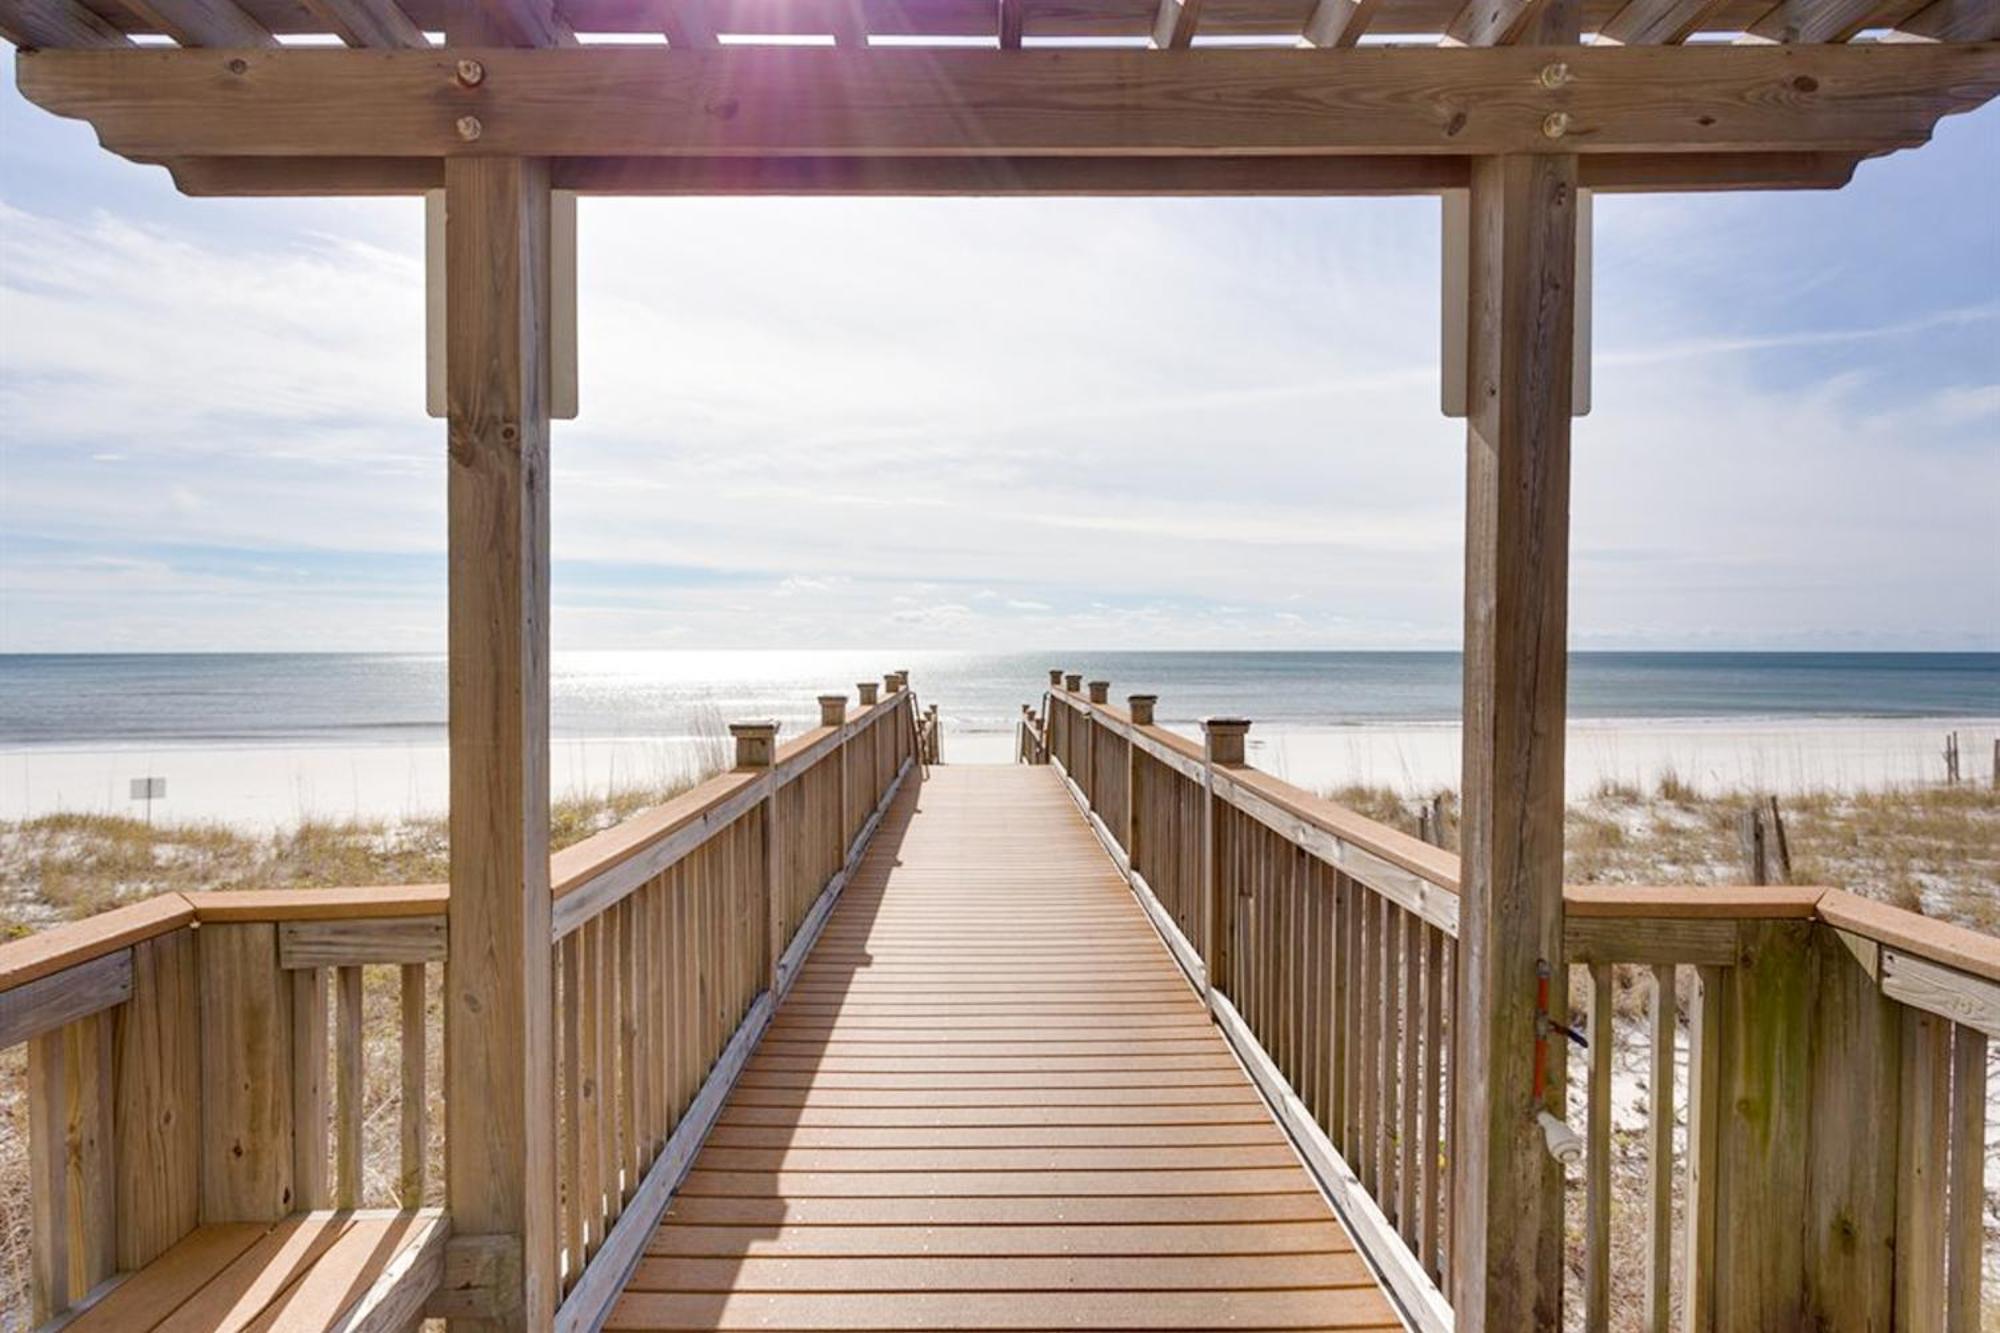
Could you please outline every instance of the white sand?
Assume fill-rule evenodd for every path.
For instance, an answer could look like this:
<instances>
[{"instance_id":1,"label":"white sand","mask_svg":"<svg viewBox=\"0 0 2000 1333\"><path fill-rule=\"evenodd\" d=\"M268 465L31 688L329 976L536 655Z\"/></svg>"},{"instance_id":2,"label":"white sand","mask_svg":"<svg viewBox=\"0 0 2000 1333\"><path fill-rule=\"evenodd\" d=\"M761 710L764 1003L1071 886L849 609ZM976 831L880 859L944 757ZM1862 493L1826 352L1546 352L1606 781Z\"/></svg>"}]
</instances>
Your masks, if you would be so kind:
<instances>
[{"instance_id":1,"label":"white sand","mask_svg":"<svg viewBox=\"0 0 2000 1333\"><path fill-rule=\"evenodd\" d=\"M217 820L245 827L278 827L309 818L393 819L444 810L447 794L446 750L442 743L326 746L23 748L0 751L0 818L20 818L60 810L144 814L144 803L128 800L130 778L165 777L168 796L153 807L158 818ZM1651 788L1666 770L1704 789L1751 788L1781 793L1814 788L1878 787L1942 779L1942 737L1959 731L1967 781L1987 782L1998 720L1749 720L1581 721L1570 728L1568 784L1572 796L1583 796L1607 778ZM1418 792L1456 785L1460 742L1456 725L1437 724L1304 729L1252 728L1249 757L1258 767L1313 790L1359 781ZM556 741L552 748L552 782L558 794L664 781L686 771L693 757L689 744L640 738ZM1012 734L955 732L947 726L944 757L951 763L1005 763L1013 758Z\"/></svg>"},{"instance_id":2,"label":"white sand","mask_svg":"<svg viewBox=\"0 0 2000 1333\"><path fill-rule=\"evenodd\" d=\"M1668 771L1701 790L1753 789L1781 794L1816 789L1865 789L1943 780L1943 739L1950 730L1959 732L1964 779L1988 782L1998 719L1787 719L1588 720L1569 726L1566 777L1571 797L1586 796L1603 781L1628 782L1650 791ZM1461 735L1456 724L1407 724L1332 728L1251 728L1249 762L1292 783L1317 791L1355 782L1417 793L1458 786ZM946 758L958 762L1005 762L1013 756L1013 736L956 735L946 730ZM1170 724L1170 729L1198 738L1198 726Z\"/></svg>"}]
</instances>

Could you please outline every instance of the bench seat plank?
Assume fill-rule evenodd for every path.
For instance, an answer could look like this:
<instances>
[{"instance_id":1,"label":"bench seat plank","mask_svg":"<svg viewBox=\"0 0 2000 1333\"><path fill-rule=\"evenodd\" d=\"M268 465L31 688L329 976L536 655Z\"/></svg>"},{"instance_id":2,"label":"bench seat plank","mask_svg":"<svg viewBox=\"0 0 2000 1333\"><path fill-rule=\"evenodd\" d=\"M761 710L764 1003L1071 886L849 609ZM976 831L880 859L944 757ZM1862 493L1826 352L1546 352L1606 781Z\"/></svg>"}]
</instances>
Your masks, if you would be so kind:
<instances>
[{"instance_id":1,"label":"bench seat plank","mask_svg":"<svg viewBox=\"0 0 2000 1333\"><path fill-rule=\"evenodd\" d=\"M408 1211L372 1209L297 1213L277 1223L221 1223L199 1227L144 1268L126 1277L93 1303L60 1323L64 1333L268 1333L274 1330L324 1330L328 1333L369 1333L409 1327L440 1278L448 1221L439 1209Z\"/></svg>"}]
</instances>

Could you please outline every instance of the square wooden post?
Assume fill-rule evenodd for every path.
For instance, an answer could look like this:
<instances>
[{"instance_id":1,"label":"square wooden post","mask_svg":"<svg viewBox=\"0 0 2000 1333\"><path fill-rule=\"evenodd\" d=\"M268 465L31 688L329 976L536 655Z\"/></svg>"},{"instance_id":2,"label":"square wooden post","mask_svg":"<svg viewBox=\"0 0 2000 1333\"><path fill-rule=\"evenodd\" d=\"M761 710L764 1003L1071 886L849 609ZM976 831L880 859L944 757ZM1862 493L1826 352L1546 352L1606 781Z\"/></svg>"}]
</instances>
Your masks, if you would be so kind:
<instances>
[{"instance_id":1,"label":"square wooden post","mask_svg":"<svg viewBox=\"0 0 2000 1333\"><path fill-rule=\"evenodd\" d=\"M782 920L786 887L781 843L778 837L779 788L771 782L761 805L761 854L763 861L763 918L766 930L764 974L767 988L775 995L778 981L778 966L785 944L782 934ZM779 725L775 720L758 720L728 724L735 743L735 768L739 771L753 771L768 774L774 766Z\"/></svg>"},{"instance_id":2,"label":"square wooden post","mask_svg":"<svg viewBox=\"0 0 2000 1333\"><path fill-rule=\"evenodd\" d=\"M1452 1299L1460 1333L1500 1333L1561 1327L1563 1171L1543 1145L1537 1112L1563 1113L1563 1039L1538 1030L1538 972L1552 972L1549 1006L1563 1018L1562 914L1567 575L1577 171L1573 155L1476 158L1472 167L1465 584L1462 878L1456 1052L1458 1160L1453 1165L1456 1220ZM1537 1046L1545 1062L1537 1097Z\"/></svg>"},{"instance_id":3,"label":"square wooden post","mask_svg":"<svg viewBox=\"0 0 2000 1333\"><path fill-rule=\"evenodd\" d=\"M549 1328L557 1305L556 1204L549 829L548 655L549 651L548 298L549 177L545 161L459 156L446 163L447 221L450 841L449 960L447 965L445 1068L448 1188L456 1254L484 1277L466 1291L450 1291L455 1264L447 1265L452 1330Z\"/></svg>"}]
</instances>

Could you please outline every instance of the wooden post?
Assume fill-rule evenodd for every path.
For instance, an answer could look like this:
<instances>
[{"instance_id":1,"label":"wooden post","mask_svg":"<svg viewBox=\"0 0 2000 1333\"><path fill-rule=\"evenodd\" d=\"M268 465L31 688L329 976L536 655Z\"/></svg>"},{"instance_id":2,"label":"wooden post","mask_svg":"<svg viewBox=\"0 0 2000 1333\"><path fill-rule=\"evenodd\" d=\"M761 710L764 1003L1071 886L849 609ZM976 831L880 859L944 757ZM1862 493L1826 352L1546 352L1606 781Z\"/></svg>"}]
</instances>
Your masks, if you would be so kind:
<instances>
[{"instance_id":1,"label":"wooden post","mask_svg":"<svg viewBox=\"0 0 2000 1333\"><path fill-rule=\"evenodd\" d=\"M1049 688L1058 690L1062 685L1064 673L1061 668L1052 668L1048 670L1049 682Z\"/></svg>"},{"instance_id":2,"label":"wooden post","mask_svg":"<svg viewBox=\"0 0 2000 1333\"><path fill-rule=\"evenodd\" d=\"M1088 681L1088 700L1094 704L1108 704L1108 696L1109 682L1102 680Z\"/></svg>"},{"instance_id":3,"label":"wooden post","mask_svg":"<svg viewBox=\"0 0 2000 1333\"><path fill-rule=\"evenodd\" d=\"M837 746L834 760L838 789L836 809L838 813L833 821L835 829L834 865L838 868L846 863L850 830L847 826L850 797L848 783L847 741L844 733ZM825 694L818 696L821 726L845 729L847 705L846 697L841 694Z\"/></svg>"},{"instance_id":4,"label":"wooden post","mask_svg":"<svg viewBox=\"0 0 2000 1333\"><path fill-rule=\"evenodd\" d=\"M1206 990L1211 992L1221 983L1227 962L1229 913L1218 867L1219 851L1215 834L1214 768L1242 766L1246 754L1245 737L1251 724L1248 719L1213 717L1203 719L1204 747L1201 889L1204 965Z\"/></svg>"},{"instance_id":5,"label":"wooden post","mask_svg":"<svg viewBox=\"0 0 2000 1333\"><path fill-rule=\"evenodd\" d=\"M1537 1028L1538 969L1561 968L1568 524L1577 171L1573 155L1476 158L1471 173L1468 426L1460 985L1453 1079L1459 1081L1452 1300L1460 1333L1500 1333L1561 1326L1563 1177L1536 1124L1541 1109L1563 1115L1563 1040Z\"/></svg>"},{"instance_id":6,"label":"wooden post","mask_svg":"<svg viewBox=\"0 0 2000 1333\"><path fill-rule=\"evenodd\" d=\"M776 993L778 963L784 949L782 927L784 885L781 861L781 844L777 836L779 791L773 782L762 803L763 915L767 928L765 972L767 988ZM766 721L731 723L728 728L735 740L735 767L740 771L769 772L775 761L778 722ZM844 711L844 698L838 699Z\"/></svg>"},{"instance_id":7,"label":"wooden post","mask_svg":"<svg viewBox=\"0 0 2000 1333\"><path fill-rule=\"evenodd\" d=\"M1083 681L1081 673L1065 673L1063 680L1063 686L1066 691L1072 694L1081 692Z\"/></svg>"},{"instance_id":8,"label":"wooden post","mask_svg":"<svg viewBox=\"0 0 2000 1333\"><path fill-rule=\"evenodd\" d=\"M550 203L547 163L541 160L463 156L446 163L450 821L449 958L445 991L446 1181L457 1247L495 1256L493 1286L452 1294L484 1317L454 1317L452 1330L548 1328L558 1299L548 756L548 251Z\"/></svg>"},{"instance_id":9,"label":"wooden post","mask_svg":"<svg viewBox=\"0 0 2000 1333\"><path fill-rule=\"evenodd\" d=\"M1127 744L1126 819L1122 835L1128 866L1138 869L1138 847L1140 824L1139 774L1142 755L1140 747L1135 739ZM1152 726L1157 696L1152 694L1128 694L1128 716L1134 728Z\"/></svg>"}]
</instances>

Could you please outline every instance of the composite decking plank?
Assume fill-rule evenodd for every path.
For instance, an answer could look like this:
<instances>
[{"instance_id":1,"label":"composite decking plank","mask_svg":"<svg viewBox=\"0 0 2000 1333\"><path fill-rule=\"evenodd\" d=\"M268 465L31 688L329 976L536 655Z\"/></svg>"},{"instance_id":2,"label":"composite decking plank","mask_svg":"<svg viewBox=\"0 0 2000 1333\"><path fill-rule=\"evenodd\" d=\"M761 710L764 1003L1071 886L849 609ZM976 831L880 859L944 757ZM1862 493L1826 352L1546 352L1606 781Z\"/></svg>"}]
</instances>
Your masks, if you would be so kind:
<instances>
[{"instance_id":1,"label":"composite decking plank","mask_svg":"<svg viewBox=\"0 0 2000 1333\"><path fill-rule=\"evenodd\" d=\"M923 1256L991 1259L1002 1256L1047 1257L1088 1256L1093 1258L1195 1255L1346 1254L1354 1248L1343 1231L1328 1221L1231 1222L1097 1224L1075 1223L961 1225L791 1225L774 1232L762 1226L677 1223L659 1228L647 1249L649 1255L718 1258L811 1258Z\"/></svg>"},{"instance_id":2,"label":"composite decking plank","mask_svg":"<svg viewBox=\"0 0 2000 1333\"><path fill-rule=\"evenodd\" d=\"M1400 1329L1379 1291L1372 1287L1306 1290L1166 1292L1057 1292L682 1293L626 1292L603 1327L624 1330L754 1329L945 1330L1131 1329L1136 1330L1254 1329L1345 1330Z\"/></svg>"},{"instance_id":3,"label":"composite decking plank","mask_svg":"<svg viewBox=\"0 0 2000 1333\"><path fill-rule=\"evenodd\" d=\"M939 768L898 798L906 805L863 859L606 1323L614 1329L1398 1328L1389 1304L1180 970L1048 768Z\"/></svg>"},{"instance_id":4,"label":"composite decking plank","mask_svg":"<svg viewBox=\"0 0 2000 1333\"><path fill-rule=\"evenodd\" d=\"M651 1257L641 1261L627 1285L627 1292L1131 1292L1273 1290L1373 1287L1373 1279L1358 1253L1256 1254L1149 1256L937 1256L924 1252L921 1237L912 1236L908 1248L889 1256Z\"/></svg>"}]
</instances>

